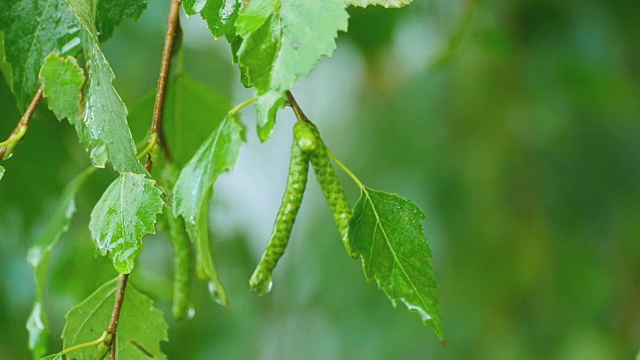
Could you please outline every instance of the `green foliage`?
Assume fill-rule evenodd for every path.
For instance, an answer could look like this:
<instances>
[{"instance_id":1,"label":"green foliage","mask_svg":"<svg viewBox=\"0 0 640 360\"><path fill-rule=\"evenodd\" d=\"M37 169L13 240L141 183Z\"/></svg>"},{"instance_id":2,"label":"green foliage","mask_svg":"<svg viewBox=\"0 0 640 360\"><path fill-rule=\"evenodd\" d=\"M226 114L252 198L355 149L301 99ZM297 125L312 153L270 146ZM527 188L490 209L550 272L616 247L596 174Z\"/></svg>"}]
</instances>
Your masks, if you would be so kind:
<instances>
[{"instance_id":1,"label":"green foliage","mask_svg":"<svg viewBox=\"0 0 640 360\"><path fill-rule=\"evenodd\" d=\"M250 286L253 291L259 294L263 295L269 292L272 286L272 273L282 255L283 255L289 240L294 223L301 205L306 187L309 167L309 153L305 151L298 145L300 132L294 130L294 139L291 150L291 156L286 188L275 222L273 232L268 242L267 247L261 259L250 280ZM299 128L299 123L293 128Z\"/></svg>"},{"instance_id":2,"label":"green foliage","mask_svg":"<svg viewBox=\"0 0 640 360\"><path fill-rule=\"evenodd\" d=\"M107 189L92 211L89 226L93 240L97 248L102 255L109 255L113 262L115 269L121 273L129 273L133 269L136 258L142 248L142 237L148 233L155 233L156 214L161 213L163 204L162 193L155 185L155 181L147 178L143 175L124 172Z\"/></svg>"},{"instance_id":3,"label":"green foliage","mask_svg":"<svg viewBox=\"0 0 640 360\"><path fill-rule=\"evenodd\" d=\"M191 0L187 0L182 3L186 13L191 15L199 13L206 22L213 35L217 38L224 36L231 36L235 35L235 22L242 8L243 0L207 0L201 1Z\"/></svg>"},{"instance_id":4,"label":"green foliage","mask_svg":"<svg viewBox=\"0 0 640 360\"><path fill-rule=\"evenodd\" d=\"M4 175L5 171L5 168L1 166L0 167L0 181Z\"/></svg>"},{"instance_id":5,"label":"green foliage","mask_svg":"<svg viewBox=\"0 0 640 360\"><path fill-rule=\"evenodd\" d=\"M239 64L247 70L249 80L256 90L256 108L258 119L258 134L263 141L269 138L274 126L276 110L284 104L283 94L292 88L300 76L309 74L323 55L330 56L335 48L335 41L338 31L347 31L348 15L341 0L327 0L317 1L295 0L281 2L280 0L252 0L240 14L236 22L237 32L244 40L237 53Z\"/></svg>"},{"instance_id":6,"label":"green foliage","mask_svg":"<svg viewBox=\"0 0 640 360\"><path fill-rule=\"evenodd\" d=\"M218 302L226 303L226 295L218 277L213 263L208 236L208 201L211 196L213 184L219 175L232 169L238 156L239 150L244 140L244 128L236 114L230 112L219 124L217 128L202 145L193 157L183 168L176 183L174 190L173 209L175 214L184 217L187 231L191 240L196 246L196 253L200 275L210 280L210 292Z\"/></svg>"},{"instance_id":7,"label":"green foliage","mask_svg":"<svg viewBox=\"0 0 640 360\"><path fill-rule=\"evenodd\" d=\"M116 352L116 358L129 360L166 359L160 348L160 342L169 340L167 333L168 327L161 311L154 307L152 300L136 290L133 286L129 285L126 291L115 340ZM94 341L105 331L110 319L118 283L117 278L104 284L81 303L72 308L66 316L66 322L63 332L64 348L67 349L73 346ZM67 359L95 359L97 347L89 347L66 354Z\"/></svg>"},{"instance_id":8,"label":"green foliage","mask_svg":"<svg viewBox=\"0 0 640 360\"><path fill-rule=\"evenodd\" d=\"M421 223L425 216L421 209L410 200L391 194L363 187L361 196L355 207L349 226L349 242L352 249L361 255L363 268L367 282L375 278L380 288L386 293L395 307L399 301L405 304L410 311L418 313L424 323L432 327L440 339L444 341L444 334L441 327L436 290L436 283L429 260L432 254Z\"/></svg>"},{"instance_id":9,"label":"green foliage","mask_svg":"<svg viewBox=\"0 0 640 360\"><path fill-rule=\"evenodd\" d=\"M98 167L104 167L107 161L110 160L115 170L121 173L128 172L143 174L144 169L137 159L135 146L127 122L127 110L112 84L114 75L100 48L97 30L95 25L96 5L95 0L90 1L78 0L68 0L70 9L82 24L88 35L83 36L83 44L89 68L89 82L85 107L84 122L88 126L90 137L90 153L93 164Z\"/></svg>"},{"instance_id":10,"label":"green foliage","mask_svg":"<svg viewBox=\"0 0 640 360\"><path fill-rule=\"evenodd\" d=\"M231 45L233 60L239 64L242 84L254 87L255 96L229 111L231 101L185 73L180 31L173 51L167 49L159 84L165 83L166 60L173 59L176 64L165 95L162 88L138 103L130 117L140 139L154 117L148 144L139 157L148 154L146 169L140 163L127 119L128 111L113 84L116 77L101 47L125 18L137 19L147 7L147 0L65 0L17 0L0 2L1 49L12 69L0 63L3 75L10 74L19 109L24 110L41 80L48 105L58 119L66 118L74 127L94 166L102 168L110 161L118 175L92 209L88 229L98 252L109 256L117 272L130 274L142 249L144 235L155 233L156 220L166 202L169 207L161 217L174 251L173 302L172 313L177 320L192 317L191 287L194 261L198 277L208 282L209 292L218 303L227 304L227 295L216 270L209 235L209 207L216 180L221 174L232 170L244 141L244 126L236 113L254 100L259 138L267 141L273 130L278 109L286 104L285 94L300 121L295 125L287 185L268 245L250 281L250 288L261 295L271 290L273 270L284 253L303 198L311 162L349 256L361 257L366 280L376 279L395 307L399 300L416 313L444 340L435 296L436 284L429 260L432 255L421 224L425 214L409 200L367 188L328 150L315 126L305 118L289 91L303 75L308 75L323 56L332 56L338 32L348 30L347 6L367 6L402 7L412 0L186 0L181 4L188 15L201 14L215 38L225 36ZM150 299L128 286L116 335L105 331L113 310L118 283L112 279L69 312L63 334L64 350L48 359L105 358L114 339L117 359L165 358L158 343L167 340L167 324ZM44 300L47 266L54 245L68 228L75 209L75 197L81 184L95 168L91 167L69 183L55 212L28 256L35 273L36 301L28 321L29 345L36 359L46 353L49 332ZM351 176L363 192L353 214L343 187L332 165L331 158ZM28 130L28 116L4 144L9 155ZM162 169L161 186L173 190L170 200L152 177ZM163 116L152 116L164 105ZM158 156L160 148L165 146L162 160ZM5 171L0 166L0 180Z\"/></svg>"},{"instance_id":11,"label":"green foliage","mask_svg":"<svg viewBox=\"0 0 640 360\"><path fill-rule=\"evenodd\" d=\"M82 89L85 79L83 70L79 67L76 59L71 56L65 58L53 52L44 59L44 63L39 75L44 86L44 97L48 98L48 106L60 120L66 118L72 124L78 123L82 114L82 109L81 105L82 97Z\"/></svg>"},{"instance_id":12,"label":"green foliage","mask_svg":"<svg viewBox=\"0 0 640 360\"><path fill-rule=\"evenodd\" d=\"M111 37L114 30L125 18L138 19L147 6L147 0L111 0L107 1L97 1L97 12L96 27L99 35L99 39L101 42L105 42Z\"/></svg>"},{"instance_id":13,"label":"green foliage","mask_svg":"<svg viewBox=\"0 0 640 360\"><path fill-rule=\"evenodd\" d=\"M387 8L399 8L410 4L414 0L343 0L346 5L351 6L367 7L368 6L383 6Z\"/></svg>"},{"instance_id":14,"label":"green foliage","mask_svg":"<svg viewBox=\"0 0 640 360\"><path fill-rule=\"evenodd\" d=\"M38 74L46 56L53 51L63 55L75 55L80 51L79 24L63 0L17 0L0 2L0 30L4 30L4 44L5 58L12 66L12 76L11 83L13 92L16 96L18 108L24 112L34 95L39 85Z\"/></svg>"},{"instance_id":15,"label":"green foliage","mask_svg":"<svg viewBox=\"0 0 640 360\"><path fill-rule=\"evenodd\" d=\"M68 230L71 219L76 210L75 201L75 196L81 186L94 169L89 168L74 178L66 187L56 210L51 217L46 227L38 238L35 244L29 249L28 256L29 265L33 268L36 291L34 306L27 322L27 329L29 333L29 348L32 352L34 359L39 359L47 352L49 329L44 300L46 280L49 260L53 248L62 234Z\"/></svg>"}]
</instances>

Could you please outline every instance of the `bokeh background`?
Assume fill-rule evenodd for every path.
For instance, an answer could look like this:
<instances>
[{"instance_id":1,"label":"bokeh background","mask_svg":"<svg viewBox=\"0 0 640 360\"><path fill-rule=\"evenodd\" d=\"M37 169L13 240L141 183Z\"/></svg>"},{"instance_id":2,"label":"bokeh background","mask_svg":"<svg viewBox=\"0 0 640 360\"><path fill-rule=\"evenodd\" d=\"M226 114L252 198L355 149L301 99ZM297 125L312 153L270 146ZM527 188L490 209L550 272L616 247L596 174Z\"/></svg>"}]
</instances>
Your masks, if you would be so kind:
<instances>
[{"instance_id":1,"label":"bokeh background","mask_svg":"<svg viewBox=\"0 0 640 360\"><path fill-rule=\"evenodd\" d=\"M232 304L225 308L212 302L203 283L194 285L195 318L181 323L170 318L172 250L164 234L145 237L145 246L131 283L156 300L171 326L170 341L162 346L171 359L631 359L640 351L640 27L637 1L561 0L473 1L418 0L401 10L352 9L349 34L341 33L334 58L322 60L312 76L302 79L293 91L304 110L318 125L328 145L368 186L411 198L428 214L424 225L434 253L432 261L439 284L440 310L449 346L443 347L432 332L402 306L395 309L374 283L365 283L360 264L347 257L318 186L311 182L287 253L275 272L273 292L262 299L249 291L248 279L267 241L285 184L293 118L290 109L281 110L273 138L262 145L257 139L252 108L243 112L249 132L234 172L218 179L210 217L216 260ZM27 251L51 214L65 184L90 163L69 125L57 122L41 105L26 138L11 159L2 163L8 171L0 183L0 353L1 359L29 359L25 324L34 296L32 273L26 261ZM51 352L59 350L65 312L116 274L107 259L95 255L87 229L90 211L115 174L109 170L96 173L78 195L78 213L54 252L46 297L52 330ZM139 22L127 21L104 47L116 75L116 87L131 110L155 88L169 1L152 1ZM225 40L215 41L199 18L183 18L186 71L236 104L252 95L240 85ZM0 134L9 134L20 116L6 81L0 83ZM349 199L355 204L359 193L345 176Z\"/></svg>"}]
</instances>

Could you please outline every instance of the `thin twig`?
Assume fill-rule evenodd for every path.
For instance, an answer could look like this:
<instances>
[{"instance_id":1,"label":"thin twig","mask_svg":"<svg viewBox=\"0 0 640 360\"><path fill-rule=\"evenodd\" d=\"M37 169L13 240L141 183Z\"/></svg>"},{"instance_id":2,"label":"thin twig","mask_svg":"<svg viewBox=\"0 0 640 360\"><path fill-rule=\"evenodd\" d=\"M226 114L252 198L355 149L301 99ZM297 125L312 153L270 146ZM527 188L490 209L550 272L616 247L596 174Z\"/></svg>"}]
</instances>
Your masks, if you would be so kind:
<instances>
[{"instance_id":1,"label":"thin twig","mask_svg":"<svg viewBox=\"0 0 640 360\"><path fill-rule=\"evenodd\" d=\"M286 95L288 99L289 103L293 110L298 120L303 122L305 121L309 121L309 120L300 107L290 91L286 91Z\"/></svg>"},{"instance_id":2,"label":"thin twig","mask_svg":"<svg viewBox=\"0 0 640 360\"><path fill-rule=\"evenodd\" d=\"M167 23L167 31L165 37L164 46L162 55L160 72L159 76L153 115L153 119L151 127L151 133L150 142L153 138L155 133L160 141L161 145L165 150L165 157L169 157L166 147L165 137L162 131L162 121L167 85L171 64L174 44L176 33L180 29L179 18L180 1L176 0L172 0ZM148 154L146 160L145 167L150 173L152 165L151 154Z\"/></svg>"},{"instance_id":3,"label":"thin twig","mask_svg":"<svg viewBox=\"0 0 640 360\"><path fill-rule=\"evenodd\" d=\"M37 107L43 96L44 86L45 85L41 85L38 89L31 102L14 130L7 140L8 141L3 142L4 146L0 146L0 160L4 159L5 154L9 148L13 148L18 141L23 137L25 132L29 125L31 119Z\"/></svg>"},{"instance_id":4,"label":"thin twig","mask_svg":"<svg viewBox=\"0 0 640 360\"><path fill-rule=\"evenodd\" d=\"M110 353L110 359L115 360L116 336L118 323L119 321L120 315L124 301L125 293L129 277L129 274L121 274L119 278L119 282L117 290L116 298L110 321L108 326L106 330L106 333L111 335L111 343L106 345L111 346Z\"/></svg>"}]
</instances>

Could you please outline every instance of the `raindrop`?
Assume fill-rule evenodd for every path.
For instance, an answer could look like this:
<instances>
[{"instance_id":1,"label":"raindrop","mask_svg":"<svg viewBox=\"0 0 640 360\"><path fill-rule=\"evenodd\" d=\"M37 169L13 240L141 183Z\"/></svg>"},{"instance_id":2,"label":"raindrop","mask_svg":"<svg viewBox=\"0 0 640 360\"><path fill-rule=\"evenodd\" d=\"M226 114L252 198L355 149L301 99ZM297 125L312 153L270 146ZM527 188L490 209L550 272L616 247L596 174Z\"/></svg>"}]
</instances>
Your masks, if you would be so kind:
<instances>
[{"instance_id":1,"label":"raindrop","mask_svg":"<svg viewBox=\"0 0 640 360\"><path fill-rule=\"evenodd\" d=\"M217 303L222 305L226 305L226 300L223 295L218 288L218 286L214 281L210 281L208 284L208 288L209 292L212 297Z\"/></svg>"},{"instance_id":2,"label":"raindrop","mask_svg":"<svg viewBox=\"0 0 640 360\"><path fill-rule=\"evenodd\" d=\"M191 305L187 312L187 318L189 319L193 319L195 315L196 311L194 307L192 306Z\"/></svg>"}]
</instances>

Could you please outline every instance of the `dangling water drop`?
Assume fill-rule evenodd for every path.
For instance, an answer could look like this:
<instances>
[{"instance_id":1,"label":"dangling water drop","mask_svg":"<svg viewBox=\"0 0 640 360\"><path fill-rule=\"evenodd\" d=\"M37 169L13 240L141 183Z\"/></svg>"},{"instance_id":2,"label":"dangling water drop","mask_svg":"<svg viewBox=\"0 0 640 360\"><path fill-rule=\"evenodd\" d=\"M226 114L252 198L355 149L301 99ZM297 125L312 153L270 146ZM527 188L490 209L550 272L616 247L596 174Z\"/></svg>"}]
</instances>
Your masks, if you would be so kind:
<instances>
[{"instance_id":1,"label":"dangling water drop","mask_svg":"<svg viewBox=\"0 0 640 360\"><path fill-rule=\"evenodd\" d=\"M267 294L271 291L273 285L272 276L271 272L262 271L259 267L254 273L251 278L249 283L251 290L259 296L263 296Z\"/></svg>"},{"instance_id":2,"label":"dangling water drop","mask_svg":"<svg viewBox=\"0 0 640 360\"><path fill-rule=\"evenodd\" d=\"M191 305L187 312L187 319L193 319L195 315L196 311L194 307L192 306Z\"/></svg>"},{"instance_id":3,"label":"dangling water drop","mask_svg":"<svg viewBox=\"0 0 640 360\"><path fill-rule=\"evenodd\" d=\"M208 288L209 292L213 299L215 301L219 304L223 305L227 305L226 295L225 295L223 291L220 291L220 290L217 283L213 281L209 281L208 286Z\"/></svg>"}]
</instances>

